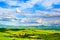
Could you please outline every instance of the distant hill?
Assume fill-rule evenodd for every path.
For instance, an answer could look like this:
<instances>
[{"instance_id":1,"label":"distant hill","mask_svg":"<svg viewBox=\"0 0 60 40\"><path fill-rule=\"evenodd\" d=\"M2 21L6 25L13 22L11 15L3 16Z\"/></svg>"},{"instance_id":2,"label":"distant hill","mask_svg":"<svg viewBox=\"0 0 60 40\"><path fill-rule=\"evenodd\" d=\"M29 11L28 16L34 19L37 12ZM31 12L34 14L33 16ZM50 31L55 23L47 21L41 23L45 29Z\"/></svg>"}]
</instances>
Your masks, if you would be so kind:
<instances>
[{"instance_id":1,"label":"distant hill","mask_svg":"<svg viewBox=\"0 0 60 40\"><path fill-rule=\"evenodd\" d=\"M0 24L0 28L12 28L16 29L25 28L33 28L44 29L50 29L53 30L51 29L60 30L60 26L47 26L41 25L29 26L18 26L10 25L6 25Z\"/></svg>"}]
</instances>

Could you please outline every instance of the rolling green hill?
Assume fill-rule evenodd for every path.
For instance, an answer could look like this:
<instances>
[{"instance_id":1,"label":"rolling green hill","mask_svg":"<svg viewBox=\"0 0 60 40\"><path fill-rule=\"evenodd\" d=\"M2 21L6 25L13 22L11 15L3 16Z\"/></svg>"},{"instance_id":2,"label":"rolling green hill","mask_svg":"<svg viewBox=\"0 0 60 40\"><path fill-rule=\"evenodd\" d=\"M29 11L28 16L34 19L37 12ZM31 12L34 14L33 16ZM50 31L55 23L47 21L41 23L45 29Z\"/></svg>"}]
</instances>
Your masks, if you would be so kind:
<instances>
[{"instance_id":1,"label":"rolling green hill","mask_svg":"<svg viewBox=\"0 0 60 40\"><path fill-rule=\"evenodd\" d=\"M45 30L33 28L29 28L21 29L14 29L4 28L0 28L0 40L60 40L60 30Z\"/></svg>"}]
</instances>

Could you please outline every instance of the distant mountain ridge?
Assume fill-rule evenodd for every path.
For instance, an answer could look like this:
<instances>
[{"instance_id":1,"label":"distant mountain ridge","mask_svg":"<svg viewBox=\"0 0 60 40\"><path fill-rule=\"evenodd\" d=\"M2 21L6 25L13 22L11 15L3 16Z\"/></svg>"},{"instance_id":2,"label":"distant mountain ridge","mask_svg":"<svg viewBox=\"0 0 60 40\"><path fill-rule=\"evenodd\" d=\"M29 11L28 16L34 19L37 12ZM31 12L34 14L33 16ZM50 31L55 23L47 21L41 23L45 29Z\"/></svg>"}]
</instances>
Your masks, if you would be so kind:
<instances>
[{"instance_id":1,"label":"distant mountain ridge","mask_svg":"<svg viewBox=\"0 0 60 40\"><path fill-rule=\"evenodd\" d=\"M6 25L0 24L0 28L13 28L17 29L22 28L33 28L44 29L51 29L60 30L60 26L47 26L41 25L35 26L37 25L33 26L19 26L21 25L17 26L11 25Z\"/></svg>"}]
</instances>

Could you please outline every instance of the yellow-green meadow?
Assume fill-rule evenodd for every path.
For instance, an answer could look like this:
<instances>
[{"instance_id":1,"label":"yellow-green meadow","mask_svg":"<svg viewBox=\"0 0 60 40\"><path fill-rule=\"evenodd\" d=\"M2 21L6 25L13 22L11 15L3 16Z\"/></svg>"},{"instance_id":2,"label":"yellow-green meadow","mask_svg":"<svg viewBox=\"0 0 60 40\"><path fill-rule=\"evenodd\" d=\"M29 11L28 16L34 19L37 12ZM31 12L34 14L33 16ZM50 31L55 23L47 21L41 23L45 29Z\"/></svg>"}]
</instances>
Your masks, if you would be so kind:
<instances>
[{"instance_id":1,"label":"yellow-green meadow","mask_svg":"<svg viewBox=\"0 0 60 40\"><path fill-rule=\"evenodd\" d=\"M21 29L12 29L4 28L0 28L0 40L60 40L60 30L47 30L41 29L31 28L27 28L23 29L25 28Z\"/></svg>"}]
</instances>

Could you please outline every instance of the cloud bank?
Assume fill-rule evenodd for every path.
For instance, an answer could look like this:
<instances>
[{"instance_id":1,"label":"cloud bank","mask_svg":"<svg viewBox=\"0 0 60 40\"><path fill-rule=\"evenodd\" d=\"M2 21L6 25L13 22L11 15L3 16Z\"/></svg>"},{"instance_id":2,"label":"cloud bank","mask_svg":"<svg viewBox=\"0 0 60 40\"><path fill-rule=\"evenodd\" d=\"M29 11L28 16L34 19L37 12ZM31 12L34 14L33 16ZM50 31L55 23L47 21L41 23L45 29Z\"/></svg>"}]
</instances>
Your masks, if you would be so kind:
<instances>
[{"instance_id":1,"label":"cloud bank","mask_svg":"<svg viewBox=\"0 0 60 40\"><path fill-rule=\"evenodd\" d=\"M7 8L4 8L0 5L0 21L7 21L12 23L12 22L17 22L19 24L23 23L23 24L40 24L40 25L54 25L54 24L60 25L60 8L58 9L58 7L56 8L53 7L53 5L59 5L60 6L59 4L60 4L60 0L53 0L53 1L52 0L27 0L26 2L25 0L22 1L19 1L19 0L0 0L0 2L3 2L7 4L6 6L7 6ZM38 8L38 7L35 7L35 5L38 5L40 9L38 10L34 8ZM40 10L40 9L43 9L44 8L45 10L42 11L42 10ZM41 5L43 8L40 8ZM31 10L29 10L30 8ZM27 12L27 10L29 11ZM49 11L49 10L51 10ZM47 11L46 10L47 10ZM3 23L4 23L4 22ZM16 24L15 24L16 25Z\"/></svg>"}]
</instances>

